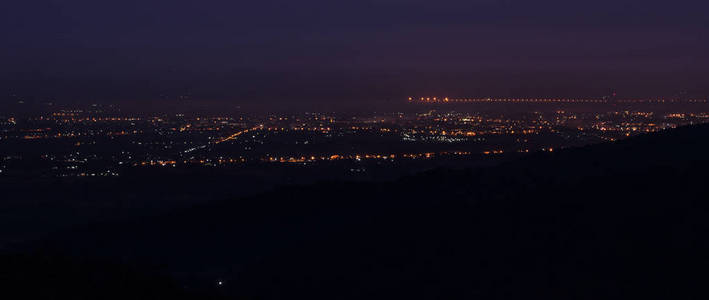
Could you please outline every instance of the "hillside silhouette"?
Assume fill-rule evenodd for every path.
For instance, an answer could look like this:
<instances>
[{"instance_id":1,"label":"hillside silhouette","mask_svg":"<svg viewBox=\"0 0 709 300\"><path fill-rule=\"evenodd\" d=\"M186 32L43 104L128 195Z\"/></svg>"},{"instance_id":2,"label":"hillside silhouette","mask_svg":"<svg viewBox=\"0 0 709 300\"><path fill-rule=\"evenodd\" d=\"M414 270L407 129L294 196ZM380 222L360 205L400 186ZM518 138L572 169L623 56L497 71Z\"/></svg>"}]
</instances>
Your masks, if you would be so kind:
<instances>
[{"instance_id":1,"label":"hillside silhouette","mask_svg":"<svg viewBox=\"0 0 709 300\"><path fill-rule=\"evenodd\" d=\"M676 129L605 144L532 155L494 167L462 170L440 169L390 182L376 183L323 182L315 185L284 187L258 196L210 203L156 217L145 217L78 228L56 234L50 239L24 246L27 252L59 254L68 257L89 257L158 267L191 292L241 299L556 299L706 299L709 259L709 126L703 125ZM144 290L137 285L136 294Z\"/></svg>"}]
</instances>

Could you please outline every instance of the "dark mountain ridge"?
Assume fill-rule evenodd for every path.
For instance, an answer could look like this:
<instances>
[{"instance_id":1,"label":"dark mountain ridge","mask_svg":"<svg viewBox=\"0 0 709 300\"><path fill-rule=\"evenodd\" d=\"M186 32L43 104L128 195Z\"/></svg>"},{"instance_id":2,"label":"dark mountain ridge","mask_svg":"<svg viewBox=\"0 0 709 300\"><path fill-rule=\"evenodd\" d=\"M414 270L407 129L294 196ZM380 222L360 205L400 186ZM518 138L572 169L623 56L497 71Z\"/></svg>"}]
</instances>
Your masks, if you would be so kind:
<instances>
[{"instance_id":1,"label":"dark mountain ridge","mask_svg":"<svg viewBox=\"0 0 709 300\"><path fill-rule=\"evenodd\" d=\"M401 298L434 299L610 299L646 298L705 299L709 248L709 125L682 128L605 144L532 155L496 167L464 170L437 170L387 183L358 183L324 182L316 185L286 187L258 196L203 205L156 218L142 218L124 222L99 224L58 234L52 239L28 247L44 253L61 253L69 256L106 258L161 267L191 289L228 296L264 299L299 298L324 299Z\"/></svg>"}]
</instances>

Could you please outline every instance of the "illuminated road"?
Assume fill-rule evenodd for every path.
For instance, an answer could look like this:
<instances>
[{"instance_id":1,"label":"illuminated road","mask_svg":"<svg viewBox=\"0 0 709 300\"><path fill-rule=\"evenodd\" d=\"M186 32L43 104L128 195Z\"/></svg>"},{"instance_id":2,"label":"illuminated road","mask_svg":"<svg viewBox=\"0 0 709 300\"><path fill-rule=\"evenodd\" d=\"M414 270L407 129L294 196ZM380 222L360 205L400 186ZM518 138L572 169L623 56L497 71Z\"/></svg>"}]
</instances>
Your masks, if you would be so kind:
<instances>
[{"instance_id":1,"label":"illuminated road","mask_svg":"<svg viewBox=\"0 0 709 300\"><path fill-rule=\"evenodd\" d=\"M252 128L239 131L227 137L221 139L213 143L215 144L219 144L237 138L237 137L252 131L263 129L263 125L258 125ZM186 154L198 150L207 148L208 145L204 145L192 148L191 148L184 151L182 153Z\"/></svg>"},{"instance_id":2,"label":"illuminated road","mask_svg":"<svg viewBox=\"0 0 709 300\"><path fill-rule=\"evenodd\" d=\"M624 103L709 103L708 99L692 99L688 100L670 99L659 98L655 99L623 99L619 100L599 99L562 98L449 98L445 97L441 98L437 97L423 97L419 98L409 97L408 99L409 103L423 103L427 104L436 103L576 103L580 104L595 103L615 103L619 104Z\"/></svg>"},{"instance_id":3,"label":"illuminated road","mask_svg":"<svg viewBox=\"0 0 709 300\"><path fill-rule=\"evenodd\" d=\"M225 138L219 140L215 142L215 144L219 144L227 141L232 140L239 136L247 133L252 131L259 130L263 128L263 125L259 125L252 128L243 130L235 133Z\"/></svg>"}]
</instances>

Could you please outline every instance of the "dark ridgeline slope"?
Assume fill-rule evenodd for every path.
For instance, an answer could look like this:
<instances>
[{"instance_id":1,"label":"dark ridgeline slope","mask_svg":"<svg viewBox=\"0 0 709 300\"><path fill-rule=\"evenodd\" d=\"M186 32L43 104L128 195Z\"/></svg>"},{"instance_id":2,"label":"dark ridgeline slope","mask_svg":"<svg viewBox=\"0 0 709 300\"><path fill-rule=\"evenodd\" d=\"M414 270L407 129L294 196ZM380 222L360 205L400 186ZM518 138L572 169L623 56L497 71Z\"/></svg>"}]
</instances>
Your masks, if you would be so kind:
<instances>
[{"instance_id":1,"label":"dark ridgeline slope","mask_svg":"<svg viewBox=\"0 0 709 300\"><path fill-rule=\"evenodd\" d=\"M191 300L220 299L215 293L192 293L182 288L170 277L155 271L148 271L144 268L104 260L71 258L59 256L28 254L7 254L0 256L0 285L4 299L108 299L122 300L127 299L162 299Z\"/></svg>"},{"instance_id":2,"label":"dark ridgeline slope","mask_svg":"<svg viewBox=\"0 0 709 300\"><path fill-rule=\"evenodd\" d=\"M196 289L211 287L222 295L263 299L364 299L373 298L468 299L628 299L639 298L672 299L706 299L709 262L709 125L683 128L607 144L534 155L493 168L461 171L438 170L388 183L323 183L311 186L282 188L260 196L205 205L159 218L99 225L58 235L42 247L85 257L104 257L143 264L160 265ZM214 288L215 280L223 280L226 284Z\"/></svg>"}]
</instances>

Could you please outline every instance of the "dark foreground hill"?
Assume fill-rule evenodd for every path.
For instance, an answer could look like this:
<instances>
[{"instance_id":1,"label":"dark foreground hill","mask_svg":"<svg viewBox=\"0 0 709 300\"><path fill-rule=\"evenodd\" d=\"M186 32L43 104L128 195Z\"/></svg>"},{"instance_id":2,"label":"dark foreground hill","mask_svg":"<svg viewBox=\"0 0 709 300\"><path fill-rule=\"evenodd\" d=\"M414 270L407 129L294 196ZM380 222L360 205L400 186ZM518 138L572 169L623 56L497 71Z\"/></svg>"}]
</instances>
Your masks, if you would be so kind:
<instances>
[{"instance_id":1,"label":"dark foreground hill","mask_svg":"<svg viewBox=\"0 0 709 300\"><path fill-rule=\"evenodd\" d=\"M707 299L709 255L709 126L695 126L634 138L620 142L539 154L493 168L461 171L438 170L390 183L323 183L311 186L283 188L260 196L210 204L160 217L76 229L31 247L40 253L61 253L69 257L92 257L139 265L156 266L172 275L184 289L238 298L273 299L389 299L394 298L445 299ZM134 293L142 294L141 285L129 285Z\"/></svg>"}]
</instances>

